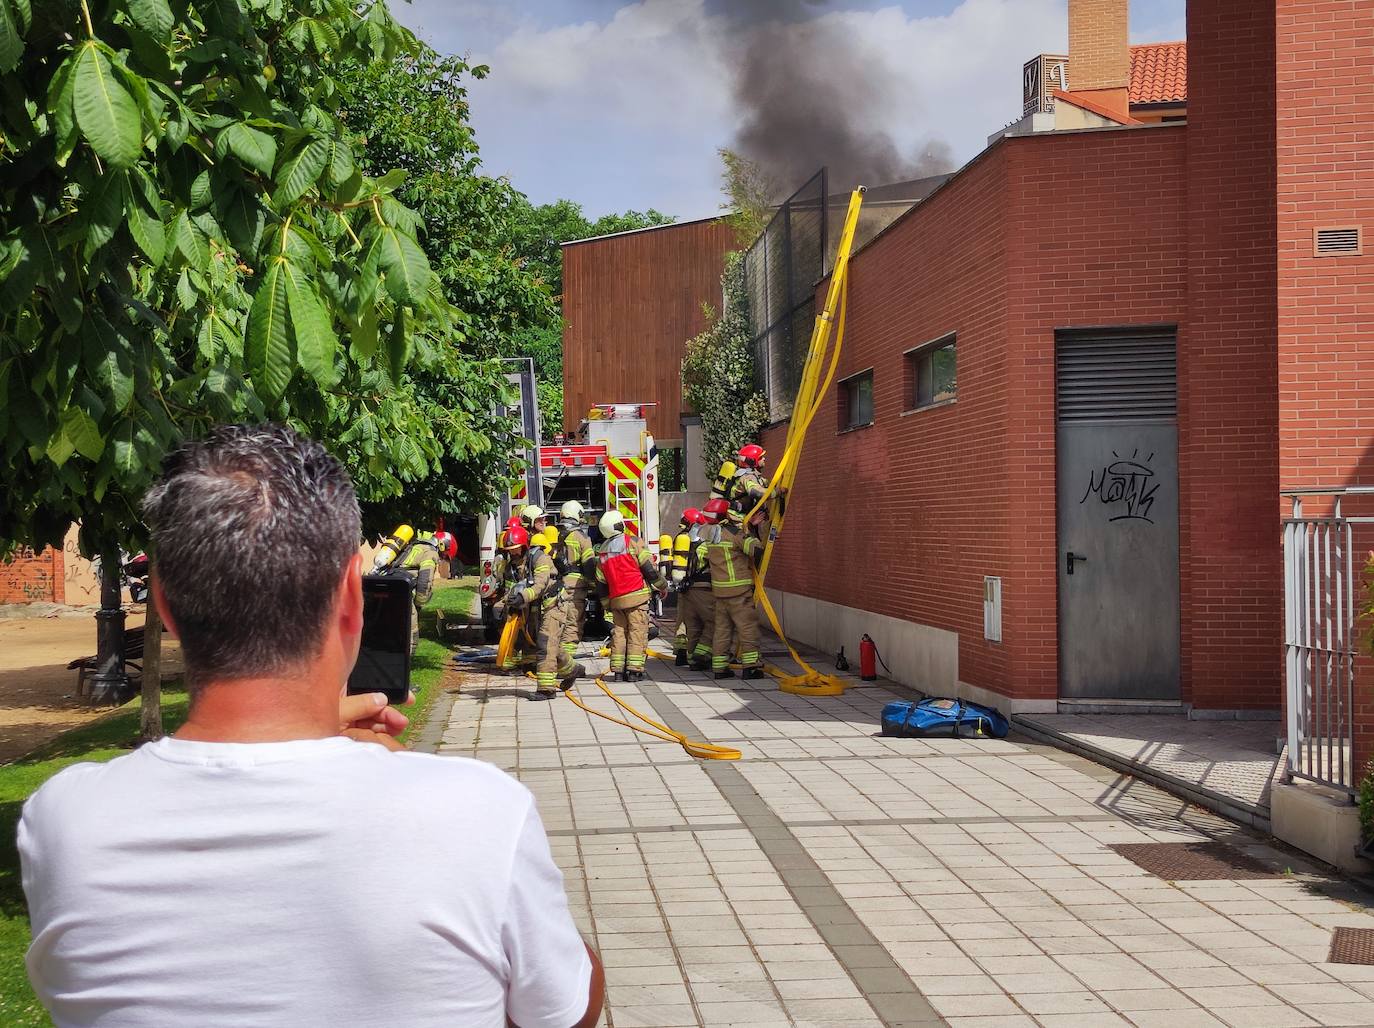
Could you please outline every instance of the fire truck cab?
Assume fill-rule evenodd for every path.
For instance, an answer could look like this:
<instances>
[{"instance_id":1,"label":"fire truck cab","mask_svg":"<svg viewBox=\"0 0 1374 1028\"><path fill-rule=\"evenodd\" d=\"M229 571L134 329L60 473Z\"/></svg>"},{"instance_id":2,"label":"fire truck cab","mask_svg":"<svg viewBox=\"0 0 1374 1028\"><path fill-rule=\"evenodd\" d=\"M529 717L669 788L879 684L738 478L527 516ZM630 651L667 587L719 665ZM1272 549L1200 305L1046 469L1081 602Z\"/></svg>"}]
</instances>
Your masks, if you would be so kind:
<instances>
[{"instance_id":1,"label":"fire truck cab","mask_svg":"<svg viewBox=\"0 0 1374 1028\"><path fill-rule=\"evenodd\" d=\"M529 473L514 481L501 510L479 519L483 609L483 619L490 630L499 619L489 598L500 588L493 578L498 536L509 515L529 503L540 505L554 521L562 504L573 499L583 504L586 527L594 543L601 541L597 525L601 515L612 508L621 512L628 533L642 537L658 559L659 542L658 454L644 414L651 404L602 404L592 408L576 432L569 436L558 434L538 448ZM602 619L598 604L589 604L588 621Z\"/></svg>"}]
</instances>

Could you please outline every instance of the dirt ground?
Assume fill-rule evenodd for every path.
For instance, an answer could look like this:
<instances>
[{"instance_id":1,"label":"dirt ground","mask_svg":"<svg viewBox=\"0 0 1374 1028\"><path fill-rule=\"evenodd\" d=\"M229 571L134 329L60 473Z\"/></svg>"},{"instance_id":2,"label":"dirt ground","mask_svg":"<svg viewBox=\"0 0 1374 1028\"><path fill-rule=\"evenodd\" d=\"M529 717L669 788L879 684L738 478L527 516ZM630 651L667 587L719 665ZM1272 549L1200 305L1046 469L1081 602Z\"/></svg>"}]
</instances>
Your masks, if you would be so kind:
<instances>
[{"instance_id":1,"label":"dirt ground","mask_svg":"<svg viewBox=\"0 0 1374 1028\"><path fill-rule=\"evenodd\" d=\"M0 618L0 763L15 759L62 732L109 714L110 707L92 707L76 696L77 672L65 666L74 659L96 653L96 625L93 610L59 610L56 616ZM180 657L176 643L164 635L163 656L164 680L180 671ZM139 627L145 622L142 607L135 607L128 614L126 628Z\"/></svg>"}]
</instances>

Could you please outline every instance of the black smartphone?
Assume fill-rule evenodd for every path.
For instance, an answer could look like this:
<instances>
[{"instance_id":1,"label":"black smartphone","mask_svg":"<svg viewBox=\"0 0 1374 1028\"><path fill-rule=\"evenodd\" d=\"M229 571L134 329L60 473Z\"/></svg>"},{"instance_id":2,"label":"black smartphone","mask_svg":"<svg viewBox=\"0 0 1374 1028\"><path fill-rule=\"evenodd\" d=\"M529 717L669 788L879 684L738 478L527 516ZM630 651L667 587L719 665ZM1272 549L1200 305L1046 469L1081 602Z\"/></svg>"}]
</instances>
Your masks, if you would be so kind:
<instances>
[{"instance_id":1,"label":"black smartphone","mask_svg":"<svg viewBox=\"0 0 1374 1028\"><path fill-rule=\"evenodd\" d=\"M415 615L413 599L414 584L407 576L365 575L362 582L364 607L361 646L357 662L348 680L347 693L352 694L382 692L392 704L404 703L408 697L411 660L410 644L412 620Z\"/></svg>"}]
</instances>

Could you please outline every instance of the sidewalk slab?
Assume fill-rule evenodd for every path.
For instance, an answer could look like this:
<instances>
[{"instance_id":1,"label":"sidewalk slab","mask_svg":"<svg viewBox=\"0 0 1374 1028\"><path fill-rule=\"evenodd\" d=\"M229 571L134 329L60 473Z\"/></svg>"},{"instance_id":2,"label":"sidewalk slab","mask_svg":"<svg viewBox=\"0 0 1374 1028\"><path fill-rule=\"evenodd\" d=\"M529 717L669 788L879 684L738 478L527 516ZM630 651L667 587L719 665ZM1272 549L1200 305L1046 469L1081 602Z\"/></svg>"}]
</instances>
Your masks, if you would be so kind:
<instances>
[{"instance_id":1,"label":"sidewalk slab","mask_svg":"<svg viewBox=\"0 0 1374 1028\"><path fill-rule=\"evenodd\" d=\"M1135 779L1031 740L885 739L878 730L882 704L910 694L889 682L857 683L840 697L803 697L780 693L771 682L718 682L669 661L650 660L651 682L612 686L624 701L677 732L741 750L740 761L697 761L678 747L586 713L570 702L530 703L531 682L468 671L444 726L437 752L491 761L521 779L535 794L580 927L603 956L608 978L607 1025L1131 1025L1233 1024L1240 1009L1267 1023L1316 1023L1343 1015L1374 979L1373 968L1325 963L1333 927L1374 927L1370 895L1272 848L1265 839ZM1272 877L1176 883L1159 879L1111 848L1119 844L1221 841L1273 869ZM587 706L613 717L621 712L592 682L575 687ZM579 660L596 671L606 667L588 645Z\"/></svg>"}]
</instances>

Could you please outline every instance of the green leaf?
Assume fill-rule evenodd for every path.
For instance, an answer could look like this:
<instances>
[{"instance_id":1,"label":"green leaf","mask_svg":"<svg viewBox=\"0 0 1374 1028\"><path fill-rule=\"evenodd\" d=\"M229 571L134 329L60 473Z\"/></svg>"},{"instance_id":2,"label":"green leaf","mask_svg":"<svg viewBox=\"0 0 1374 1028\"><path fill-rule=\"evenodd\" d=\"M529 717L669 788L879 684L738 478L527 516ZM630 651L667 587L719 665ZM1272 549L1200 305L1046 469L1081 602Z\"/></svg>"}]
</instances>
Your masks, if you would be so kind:
<instances>
[{"instance_id":1,"label":"green leaf","mask_svg":"<svg viewBox=\"0 0 1374 1028\"><path fill-rule=\"evenodd\" d=\"M59 166L65 166L72 153L79 138L79 129L76 121L74 107L74 89L77 55L73 54L59 66L50 83L47 98L47 107L55 138L56 159Z\"/></svg>"},{"instance_id":2,"label":"green leaf","mask_svg":"<svg viewBox=\"0 0 1374 1028\"><path fill-rule=\"evenodd\" d=\"M70 406L61 415L61 430L58 438L49 449L49 457L61 467L74 451L93 461L98 460L104 451L105 441L92 417L82 407Z\"/></svg>"},{"instance_id":3,"label":"green leaf","mask_svg":"<svg viewBox=\"0 0 1374 1028\"><path fill-rule=\"evenodd\" d=\"M113 436L114 468L121 477L126 479L134 475L141 465L134 440L135 432L135 419L131 416L121 421L117 427Z\"/></svg>"},{"instance_id":4,"label":"green leaf","mask_svg":"<svg viewBox=\"0 0 1374 1028\"><path fill-rule=\"evenodd\" d=\"M339 344L333 329L330 318L313 286L303 279L299 271L291 263L283 263L283 272L286 277L291 324L295 331L300 366L322 387L329 388L339 380L335 362Z\"/></svg>"},{"instance_id":5,"label":"green leaf","mask_svg":"<svg viewBox=\"0 0 1374 1028\"><path fill-rule=\"evenodd\" d=\"M136 162L142 150L142 126L137 103L115 76L109 60L98 43L88 40L77 53L74 74L73 103L76 119L82 133L96 153L115 168L128 168Z\"/></svg>"},{"instance_id":6,"label":"green leaf","mask_svg":"<svg viewBox=\"0 0 1374 1028\"><path fill-rule=\"evenodd\" d=\"M81 213L87 236L83 248L83 256L87 261L97 251L111 241L124 220L124 193L119 175L106 175L101 177L92 190L83 199Z\"/></svg>"},{"instance_id":7,"label":"green leaf","mask_svg":"<svg viewBox=\"0 0 1374 1028\"><path fill-rule=\"evenodd\" d=\"M353 176L355 169L354 159L351 146L343 139L336 138L330 141L330 151L327 177L330 185L337 188L347 181Z\"/></svg>"},{"instance_id":8,"label":"green leaf","mask_svg":"<svg viewBox=\"0 0 1374 1028\"><path fill-rule=\"evenodd\" d=\"M364 364L370 363L377 351L379 339L378 326L378 315L375 306L370 305L363 310L358 322L358 328L351 335L350 351L358 362Z\"/></svg>"},{"instance_id":9,"label":"green leaf","mask_svg":"<svg viewBox=\"0 0 1374 1028\"><path fill-rule=\"evenodd\" d=\"M172 11L166 0L128 0L128 12L135 24L162 42L170 41L172 29L175 21Z\"/></svg>"},{"instance_id":10,"label":"green leaf","mask_svg":"<svg viewBox=\"0 0 1374 1028\"><path fill-rule=\"evenodd\" d=\"M85 366L93 381L104 390L111 399L114 411L123 411L132 400L135 384L133 355L126 338L115 330L103 317L97 316L86 320L83 336L83 353Z\"/></svg>"},{"instance_id":11,"label":"green leaf","mask_svg":"<svg viewBox=\"0 0 1374 1028\"><path fill-rule=\"evenodd\" d=\"M319 136L307 139L293 154L284 161L276 176L278 187L272 199L278 209L295 202L316 182L325 168L329 155L330 143Z\"/></svg>"},{"instance_id":12,"label":"green leaf","mask_svg":"<svg viewBox=\"0 0 1374 1028\"><path fill-rule=\"evenodd\" d=\"M398 309L387 339L387 348L388 370L393 383L399 384L406 366L410 359L411 345L410 335L407 330L407 319L403 310Z\"/></svg>"},{"instance_id":13,"label":"green leaf","mask_svg":"<svg viewBox=\"0 0 1374 1028\"><path fill-rule=\"evenodd\" d=\"M10 72L17 66L23 53L24 46L19 26L10 8L8 0L0 0L0 72Z\"/></svg>"},{"instance_id":14,"label":"green leaf","mask_svg":"<svg viewBox=\"0 0 1374 1028\"><path fill-rule=\"evenodd\" d=\"M388 294L399 304L417 305L426 297L431 271L426 255L415 240L389 225L383 225L379 227L378 246L378 265L385 274L385 284Z\"/></svg>"},{"instance_id":15,"label":"green leaf","mask_svg":"<svg viewBox=\"0 0 1374 1028\"><path fill-rule=\"evenodd\" d=\"M288 321L286 258L280 256L273 259L254 297L248 318L245 337L245 356L248 372L260 394L272 403L284 393L294 374L296 358L296 341Z\"/></svg>"},{"instance_id":16,"label":"green leaf","mask_svg":"<svg viewBox=\"0 0 1374 1028\"><path fill-rule=\"evenodd\" d=\"M235 187L224 193L216 196L216 208L228 239L241 254L254 255L261 243L266 221L265 212L254 196L244 189Z\"/></svg>"},{"instance_id":17,"label":"green leaf","mask_svg":"<svg viewBox=\"0 0 1374 1028\"><path fill-rule=\"evenodd\" d=\"M234 123L222 131L217 141L216 151L222 156L223 150L232 153L248 166L266 176L270 176L276 159L276 141L272 136L242 123Z\"/></svg>"},{"instance_id":18,"label":"green leaf","mask_svg":"<svg viewBox=\"0 0 1374 1028\"><path fill-rule=\"evenodd\" d=\"M208 243L199 227L193 223L187 212L181 211L173 222L169 234L177 252L181 253L192 266L199 269L206 267L210 260Z\"/></svg>"},{"instance_id":19,"label":"green leaf","mask_svg":"<svg viewBox=\"0 0 1374 1028\"><path fill-rule=\"evenodd\" d=\"M127 224L136 243L154 266L160 265L165 255L166 243L165 231L160 214L160 203L152 184L141 170L127 175L126 202Z\"/></svg>"}]
</instances>

